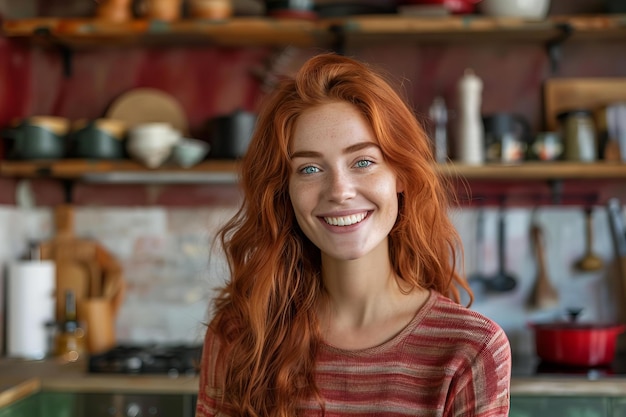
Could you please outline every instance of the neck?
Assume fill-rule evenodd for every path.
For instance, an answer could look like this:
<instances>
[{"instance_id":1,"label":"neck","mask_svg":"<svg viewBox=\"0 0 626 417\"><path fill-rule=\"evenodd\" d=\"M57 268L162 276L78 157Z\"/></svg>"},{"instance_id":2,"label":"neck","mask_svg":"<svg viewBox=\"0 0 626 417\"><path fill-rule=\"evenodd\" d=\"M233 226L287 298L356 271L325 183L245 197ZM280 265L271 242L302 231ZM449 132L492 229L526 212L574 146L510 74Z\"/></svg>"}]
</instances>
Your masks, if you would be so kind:
<instances>
[{"instance_id":1,"label":"neck","mask_svg":"<svg viewBox=\"0 0 626 417\"><path fill-rule=\"evenodd\" d=\"M322 254L322 276L328 296L324 308L331 316L340 316L354 323L363 323L378 316L382 313L387 311L397 298L403 295L398 284L398 280L392 268L388 253L388 246L385 242L365 257L354 260L339 260L327 255Z\"/></svg>"},{"instance_id":2,"label":"neck","mask_svg":"<svg viewBox=\"0 0 626 417\"><path fill-rule=\"evenodd\" d=\"M326 343L342 349L361 349L378 345L395 336L412 320L418 310L428 298L429 291L422 289L412 289L394 273L388 253L388 245L384 243L366 257L352 261L339 260L322 254L322 276L326 291L326 296L322 298L318 308L318 318L320 322L322 336Z\"/></svg>"}]
</instances>

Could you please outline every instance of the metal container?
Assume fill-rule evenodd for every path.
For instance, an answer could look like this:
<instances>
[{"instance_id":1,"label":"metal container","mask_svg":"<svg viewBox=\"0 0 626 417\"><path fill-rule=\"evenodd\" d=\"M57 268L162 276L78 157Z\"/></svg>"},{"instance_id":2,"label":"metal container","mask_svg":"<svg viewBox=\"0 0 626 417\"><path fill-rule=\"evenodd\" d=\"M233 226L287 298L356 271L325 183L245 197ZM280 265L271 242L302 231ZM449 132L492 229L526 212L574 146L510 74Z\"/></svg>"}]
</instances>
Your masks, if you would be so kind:
<instances>
[{"instance_id":1,"label":"metal container","mask_svg":"<svg viewBox=\"0 0 626 417\"><path fill-rule=\"evenodd\" d=\"M588 162L594 162L597 158L597 147L596 130L595 125L591 111L586 109L577 109L563 112L557 115L561 130L561 135L563 139L564 150L563 154L565 159L569 161Z\"/></svg>"}]
</instances>

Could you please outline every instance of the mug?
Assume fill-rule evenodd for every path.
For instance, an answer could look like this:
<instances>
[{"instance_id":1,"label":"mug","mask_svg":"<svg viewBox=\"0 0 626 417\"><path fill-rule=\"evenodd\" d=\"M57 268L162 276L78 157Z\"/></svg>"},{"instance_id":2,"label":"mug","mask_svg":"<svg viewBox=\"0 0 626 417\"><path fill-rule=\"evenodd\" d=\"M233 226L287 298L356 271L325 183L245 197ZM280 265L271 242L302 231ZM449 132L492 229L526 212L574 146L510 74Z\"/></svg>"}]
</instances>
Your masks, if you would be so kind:
<instances>
[{"instance_id":1,"label":"mug","mask_svg":"<svg viewBox=\"0 0 626 417\"><path fill-rule=\"evenodd\" d=\"M505 163L520 162L524 160L528 144L530 140L531 130L529 123L523 116L509 113L495 113L483 117L483 121L485 136L485 158L487 162L496 162Z\"/></svg>"}]
</instances>

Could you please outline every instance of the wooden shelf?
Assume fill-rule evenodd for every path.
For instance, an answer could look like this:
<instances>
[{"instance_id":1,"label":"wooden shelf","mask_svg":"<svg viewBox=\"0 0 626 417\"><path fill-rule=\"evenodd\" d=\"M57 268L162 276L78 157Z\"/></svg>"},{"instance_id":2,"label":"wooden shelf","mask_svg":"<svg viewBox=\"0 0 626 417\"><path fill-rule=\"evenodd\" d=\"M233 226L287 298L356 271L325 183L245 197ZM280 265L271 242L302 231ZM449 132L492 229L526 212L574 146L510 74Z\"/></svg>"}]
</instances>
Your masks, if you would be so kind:
<instances>
[{"instance_id":1,"label":"wooden shelf","mask_svg":"<svg viewBox=\"0 0 626 417\"><path fill-rule=\"evenodd\" d=\"M555 16L545 20L531 20L516 18L494 18L477 15L434 17L391 15L369 15L322 19L316 21L259 17L237 17L221 21L187 19L171 22L155 21L138 19L122 23L113 23L95 19L84 18L80 19L40 18L3 21L2 29L5 36L13 38L26 38L36 41L62 43L69 46L115 46L133 44L157 44L206 43L224 46L274 46L327 47L336 45L338 41L387 41L391 39L399 41L528 41L550 41L566 38L582 40L587 39L626 39L626 15Z\"/></svg>"},{"instance_id":2,"label":"wooden shelf","mask_svg":"<svg viewBox=\"0 0 626 417\"><path fill-rule=\"evenodd\" d=\"M158 182L167 181L167 177L177 178L176 182L186 182L185 177L190 182L211 182L211 174L235 179L238 172L238 162L227 160L209 160L188 169L172 166L167 166L156 169L149 169L136 162L128 160L114 161L70 160L52 161L0 161L0 176L7 178L48 178L78 180L85 180L115 182L125 182L125 179L114 180L118 178L141 175L146 179L141 182L150 182L150 177L159 178ZM529 162L521 164L488 164L477 166L464 165L451 163L447 164L437 164L436 169L444 177L472 180L505 181L517 180L521 181L536 180L606 180L611 179L626 180L626 164L602 162L596 163L581 163L559 162L552 163L538 162Z\"/></svg>"},{"instance_id":3,"label":"wooden shelf","mask_svg":"<svg viewBox=\"0 0 626 417\"><path fill-rule=\"evenodd\" d=\"M386 41L390 38L401 40L475 41L480 39L506 41L516 40L533 41L550 41L571 35L571 39L604 39L617 38L626 39L626 16L622 15L555 16L544 20L531 20L519 18L503 17L494 18L477 15L442 17L389 16L360 16L347 18L334 23L341 25L348 39L361 40L381 40ZM495 39L494 34L498 35Z\"/></svg>"},{"instance_id":4,"label":"wooden shelf","mask_svg":"<svg viewBox=\"0 0 626 417\"><path fill-rule=\"evenodd\" d=\"M304 47L330 45L335 36L320 22L252 17L242 17L221 21L197 20L190 19L171 22L139 19L121 23L115 23L94 19L68 19L46 18L15 20L8 20L3 23L2 30L5 36L13 38L27 38L44 43L55 42L75 47L88 46L112 46L156 44L208 43L223 46L279 46L290 45Z\"/></svg>"},{"instance_id":5,"label":"wooden shelf","mask_svg":"<svg viewBox=\"0 0 626 417\"><path fill-rule=\"evenodd\" d=\"M562 31L555 21L549 20L533 21L515 18L493 18L481 16L420 17L389 15L391 16L358 16L345 19L340 23L347 41L379 41L386 42L392 39L400 41L452 41L501 40L509 41L513 40L536 41L552 40L560 36ZM492 37L494 33L498 34L497 38Z\"/></svg>"},{"instance_id":6,"label":"wooden shelf","mask_svg":"<svg viewBox=\"0 0 626 417\"><path fill-rule=\"evenodd\" d=\"M469 180L508 181L551 180L626 180L626 164L605 162L591 163L556 162L552 163L544 162L527 162L520 164L488 164L477 166L450 164L442 164L437 166L438 172L447 177L457 177Z\"/></svg>"},{"instance_id":7,"label":"wooden shelf","mask_svg":"<svg viewBox=\"0 0 626 417\"><path fill-rule=\"evenodd\" d=\"M48 178L72 180L81 180L97 182L140 182L144 183L149 182L204 183L228 183L236 181L238 165L236 161L224 160L216 160L204 162L188 169L172 166L165 166L158 169L149 169L138 163L130 160L108 161L99 161L72 159L66 160L44 161L0 161L0 176L18 178Z\"/></svg>"}]
</instances>

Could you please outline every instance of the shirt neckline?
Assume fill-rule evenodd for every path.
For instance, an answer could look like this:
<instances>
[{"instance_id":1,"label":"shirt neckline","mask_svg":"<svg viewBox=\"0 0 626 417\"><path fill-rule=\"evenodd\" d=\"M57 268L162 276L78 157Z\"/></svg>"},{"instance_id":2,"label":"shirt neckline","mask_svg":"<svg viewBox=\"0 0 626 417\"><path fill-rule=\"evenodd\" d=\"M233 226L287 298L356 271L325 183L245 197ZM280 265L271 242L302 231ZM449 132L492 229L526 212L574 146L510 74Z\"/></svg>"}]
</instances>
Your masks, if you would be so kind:
<instances>
[{"instance_id":1,"label":"shirt neckline","mask_svg":"<svg viewBox=\"0 0 626 417\"><path fill-rule=\"evenodd\" d=\"M345 356L367 356L375 353L379 354L396 346L404 341L407 336L413 332L415 328L419 325L435 303L437 297L435 297L433 290L429 290L428 298L420 308L416 312L414 316L404 328L387 340L377 345L360 349L343 349L330 344L323 340L321 343L322 350L328 351L328 352Z\"/></svg>"}]
</instances>

